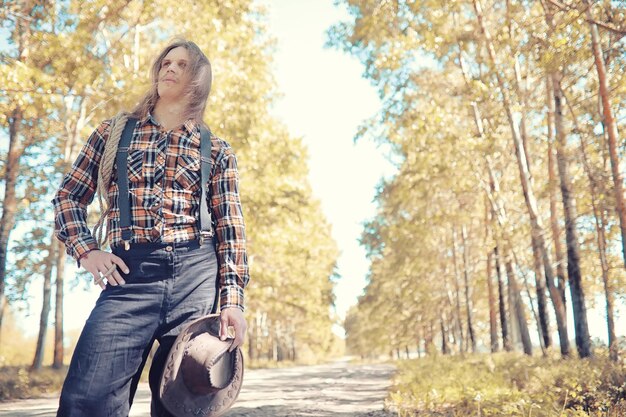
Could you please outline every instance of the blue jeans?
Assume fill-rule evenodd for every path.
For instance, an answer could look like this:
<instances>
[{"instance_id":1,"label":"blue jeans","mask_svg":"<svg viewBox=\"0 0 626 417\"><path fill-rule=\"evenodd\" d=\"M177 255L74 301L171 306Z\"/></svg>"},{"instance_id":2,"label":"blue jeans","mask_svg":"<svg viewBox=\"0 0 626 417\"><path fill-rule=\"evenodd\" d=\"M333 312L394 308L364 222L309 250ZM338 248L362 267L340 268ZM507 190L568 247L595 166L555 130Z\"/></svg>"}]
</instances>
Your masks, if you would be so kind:
<instances>
[{"instance_id":1,"label":"blue jeans","mask_svg":"<svg viewBox=\"0 0 626 417\"><path fill-rule=\"evenodd\" d=\"M118 269L126 282L123 286L107 286L100 295L83 329L76 346L62 390L57 416L127 417L140 376L154 340L160 344L152 363L149 378L152 395L151 416L170 417L158 399L159 382L165 360L176 337L186 323L214 311L217 294L217 261L214 247L210 241L200 245L197 240L183 243L160 243L132 244L128 251L118 247L113 249L113 253L122 258L131 271L125 275Z\"/></svg>"}]
</instances>

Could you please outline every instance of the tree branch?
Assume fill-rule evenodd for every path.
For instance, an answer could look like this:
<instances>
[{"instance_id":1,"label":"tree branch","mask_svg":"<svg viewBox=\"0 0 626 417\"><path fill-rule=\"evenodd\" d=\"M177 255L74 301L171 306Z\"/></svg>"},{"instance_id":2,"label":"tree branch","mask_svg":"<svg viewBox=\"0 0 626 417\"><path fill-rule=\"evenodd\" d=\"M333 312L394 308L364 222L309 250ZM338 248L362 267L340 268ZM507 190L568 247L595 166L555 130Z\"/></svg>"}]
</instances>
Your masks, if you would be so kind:
<instances>
[{"instance_id":1,"label":"tree branch","mask_svg":"<svg viewBox=\"0 0 626 417\"><path fill-rule=\"evenodd\" d=\"M626 29L618 28L612 26L607 23L585 17L585 19L587 22L595 24L605 29L622 37L626 36ZM562 11L577 11L583 13L587 10L581 10L571 5L563 3L558 0L546 0L550 3L555 6Z\"/></svg>"}]
</instances>

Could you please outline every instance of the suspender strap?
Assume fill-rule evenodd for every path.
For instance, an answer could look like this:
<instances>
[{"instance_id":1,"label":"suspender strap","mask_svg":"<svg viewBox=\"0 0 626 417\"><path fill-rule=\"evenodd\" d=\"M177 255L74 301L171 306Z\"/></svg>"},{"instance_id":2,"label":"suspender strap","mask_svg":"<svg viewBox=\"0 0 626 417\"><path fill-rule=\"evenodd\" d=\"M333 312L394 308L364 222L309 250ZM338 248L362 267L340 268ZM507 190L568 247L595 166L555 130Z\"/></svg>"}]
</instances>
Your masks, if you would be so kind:
<instances>
[{"instance_id":1,"label":"suspender strap","mask_svg":"<svg viewBox=\"0 0 626 417\"><path fill-rule=\"evenodd\" d=\"M116 161L118 177L118 187L119 189L118 204L120 211L120 225L122 232L122 239L126 248L128 249L132 235L131 222L130 199L128 181L128 152L134 129L138 119L128 119L122 134L116 156ZM208 202L210 193L207 185L210 179L210 175L212 162L211 155L211 132L203 126L201 126L201 179L202 185L199 220L200 242L204 242L205 236L214 237L210 211Z\"/></svg>"},{"instance_id":2,"label":"suspender strap","mask_svg":"<svg viewBox=\"0 0 626 417\"><path fill-rule=\"evenodd\" d=\"M130 200L128 182L128 173L127 169L128 161L128 152L134 129L138 119L129 118L126 124L121 137L116 156L116 160L118 179L119 196L118 197L118 204L120 211L120 225L122 232L122 239L127 249L132 236L131 225Z\"/></svg>"},{"instance_id":3,"label":"suspender strap","mask_svg":"<svg viewBox=\"0 0 626 417\"><path fill-rule=\"evenodd\" d=\"M211 219L211 214L208 202L210 195L209 190L207 185L210 179L211 165L212 161L211 156L211 132L203 126L200 127L201 135L201 181L202 189L201 193L199 222L200 238L200 242L202 243L205 237L205 233L209 237L213 237L213 231Z\"/></svg>"}]
</instances>

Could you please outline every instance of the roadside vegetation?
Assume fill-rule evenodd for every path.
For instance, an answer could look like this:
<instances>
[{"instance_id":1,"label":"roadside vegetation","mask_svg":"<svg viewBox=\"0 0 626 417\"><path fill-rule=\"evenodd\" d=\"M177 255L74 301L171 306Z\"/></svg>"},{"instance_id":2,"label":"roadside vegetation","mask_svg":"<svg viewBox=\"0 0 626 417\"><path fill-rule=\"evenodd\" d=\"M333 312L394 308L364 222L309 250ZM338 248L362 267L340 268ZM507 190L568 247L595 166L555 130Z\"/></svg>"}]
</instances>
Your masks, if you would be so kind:
<instances>
[{"instance_id":1,"label":"roadside vegetation","mask_svg":"<svg viewBox=\"0 0 626 417\"><path fill-rule=\"evenodd\" d=\"M474 354L463 357L437 355L417 359L397 361L398 371L387 400L387 407L402 417L411 416L481 417L485 416L556 417L620 417L626 415L626 367L625 363L616 364L608 359L608 355L598 351L592 359L562 359L555 355L544 357L530 357L521 353Z\"/></svg>"}]
</instances>

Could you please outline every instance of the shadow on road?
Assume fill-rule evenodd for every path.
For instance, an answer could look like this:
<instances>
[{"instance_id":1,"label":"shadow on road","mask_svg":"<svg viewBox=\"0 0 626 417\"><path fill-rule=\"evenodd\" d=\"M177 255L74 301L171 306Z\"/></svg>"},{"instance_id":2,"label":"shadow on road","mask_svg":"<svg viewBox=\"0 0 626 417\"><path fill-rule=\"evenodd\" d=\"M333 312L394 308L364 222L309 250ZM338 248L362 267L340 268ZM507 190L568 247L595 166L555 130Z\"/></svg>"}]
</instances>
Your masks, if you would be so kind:
<instances>
[{"instance_id":1,"label":"shadow on road","mask_svg":"<svg viewBox=\"0 0 626 417\"><path fill-rule=\"evenodd\" d=\"M247 378L235 407L224 415L228 417L287 416L384 416L383 403L394 368L389 365L369 365L353 366L344 361L331 364L309 367L301 367L267 370L258 370Z\"/></svg>"},{"instance_id":2,"label":"shadow on road","mask_svg":"<svg viewBox=\"0 0 626 417\"><path fill-rule=\"evenodd\" d=\"M351 365L346 362L337 362L331 364L315 366L277 369L267 369L246 371L241 393L234 407L226 413L224 417L293 417L297 416L384 417L394 415L383 411L383 403L394 369L391 365ZM57 395L44 398L0 403L0 417L55 417L58 400ZM150 417L150 392L146 384L140 384L129 417Z\"/></svg>"}]
</instances>

